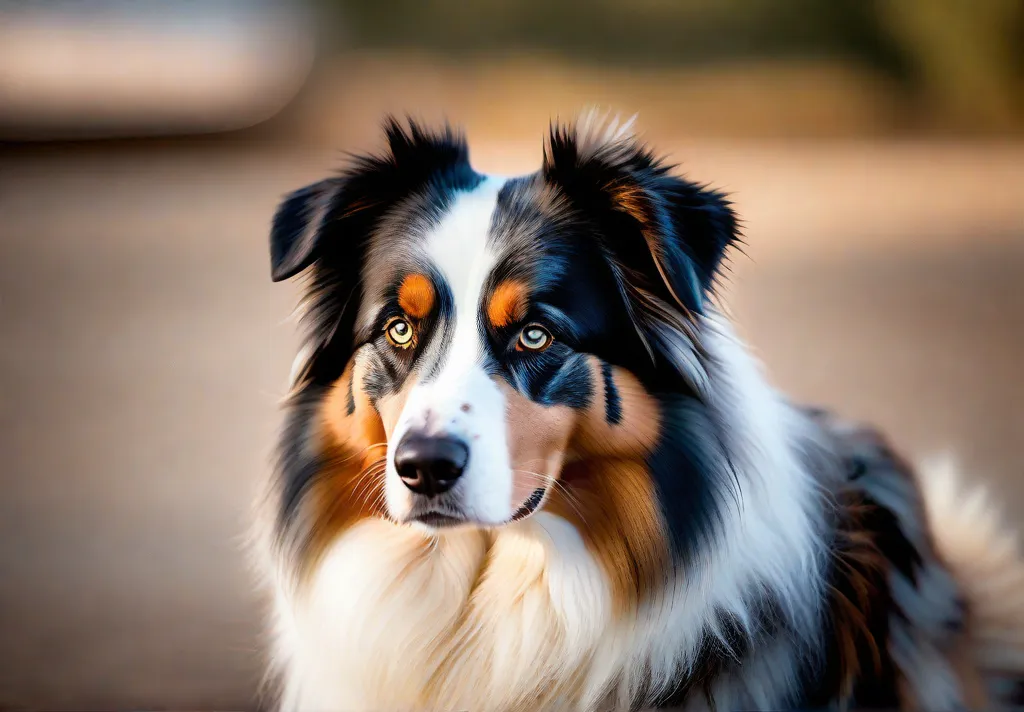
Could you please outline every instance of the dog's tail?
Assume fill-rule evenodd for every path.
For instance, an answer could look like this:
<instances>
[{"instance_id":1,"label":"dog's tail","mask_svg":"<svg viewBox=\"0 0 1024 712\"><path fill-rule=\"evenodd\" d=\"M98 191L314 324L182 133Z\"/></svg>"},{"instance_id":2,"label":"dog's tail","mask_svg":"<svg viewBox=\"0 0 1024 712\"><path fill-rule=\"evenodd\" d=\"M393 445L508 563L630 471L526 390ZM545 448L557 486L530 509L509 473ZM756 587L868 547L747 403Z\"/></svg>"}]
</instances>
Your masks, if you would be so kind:
<instances>
[{"instance_id":1,"label":"dog's tail","mask_svg":"<svg viewBox=\"0 0 1024 712\"><path fill-rule=\"evenodd\" d=\"M937 550L959 583L967 605L967 654L976 669L988 684L989 694L1015 704L1024 704L1024 607L1024 557L1018 543L1017 533L1003 520L1003 513L981 484L965 484L951 458L943 458L924 465L920 470L921 485L927 517Z\"/></svg>"}]
</instances>

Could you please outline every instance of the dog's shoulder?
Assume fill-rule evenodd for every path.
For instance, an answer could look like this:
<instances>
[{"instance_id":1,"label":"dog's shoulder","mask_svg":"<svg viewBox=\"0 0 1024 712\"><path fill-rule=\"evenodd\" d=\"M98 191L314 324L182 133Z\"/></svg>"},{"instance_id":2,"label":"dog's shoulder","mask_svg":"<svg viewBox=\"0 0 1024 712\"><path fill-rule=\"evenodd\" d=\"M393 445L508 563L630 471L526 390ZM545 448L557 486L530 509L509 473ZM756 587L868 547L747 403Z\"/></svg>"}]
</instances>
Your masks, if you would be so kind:
<instances>
[{"instance_id":1,"label":"dog's shoulder","mask_svg":"<svg viewBox=\"0 0 1024 712\"><path fill-rule=\"evenodd\" d=\"M925 512L925 504L917 474L909 462L897 452L883 432L872 426L842 420L829 412L808 411L841 466L841 474L831 484L831 517L824 667L808 687L810 703L824 704L838 699L861 707L899 708L909 703L928 709L950 709L960 707L962 695L949 659L964 624L965 610L957 583L937 552Z\"/></svg>"}]
</instances>

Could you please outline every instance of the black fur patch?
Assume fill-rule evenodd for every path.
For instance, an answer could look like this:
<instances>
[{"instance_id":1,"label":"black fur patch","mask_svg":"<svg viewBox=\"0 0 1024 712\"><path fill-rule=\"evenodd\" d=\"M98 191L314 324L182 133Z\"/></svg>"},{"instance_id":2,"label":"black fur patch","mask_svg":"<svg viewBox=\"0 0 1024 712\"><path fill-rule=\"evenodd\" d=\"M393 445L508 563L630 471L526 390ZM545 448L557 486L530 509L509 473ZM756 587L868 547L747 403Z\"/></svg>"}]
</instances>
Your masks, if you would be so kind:
<instances>
[{"instance_id":1,"label":"black fur patch","mask_svg":"<svg viewBox=\"0 0 1024 712\"><path fill-rule=\"evenodd\" d=\"M311 431L322 400L326 394L326 387L312 386L293 396L283 428L277 455L277 470L282 481L279 515L281 533L288 531L302 496L310 484L320 472L324 462L320 454L310 447L310 442L316 434ZM302 532L294 532L294 538L301 538Z\"/></svg>"},{"instance_id":2,"label":"black fur patch","mask_svg":"<svg viewBox=\"0 0 1024 712\"><path fill-rule=\"evenodd\" d=\"M559 126L552 130L542 171L545 179L562 190L583 215L606 223L610 229L602 230L599 235L604 244L631 273L644 278L644 287L663 300L695 312L702 311L704 294L712 290L716 272L726 249L738 239L738 225L729 203L723 194L670 174L671 166L664 164L638 142L581 149L581 139L575 126Z\"/></svg>"},{"instance_id":3,"label":"black fur patch","mask_svg":"<svg viewBox=\"0 0 1024 712\"><path fill-rule=\"evenodd\" d=\"M1012 692L1008 696L1008 704L1012 705L1017 708L1024 709L1024 679L1020 679L1015 682Z\"/></svg>"},{"instance_id":4,"label":"black fur patch","mask_svg":"<svg viewBox=\"0 0 1024 712\"><path fill-rule=\"evenodd\" d=\"M700 552L707 551L719 531L725 507L739 507L735 485L735 477L720 439L720 425L714 422L704 405L694 398L683 396L661 396L662 437L647 464L657 490L675 554L683 564L693 563Z\"/></svg>"},{"instance_id":5,"label":"black fur patch","mask_svg":"<svg viewBox=\"0 0 1024 712\"><path fill-rule=\"evenodd\" d=\"M563 405L578 409L586 408L590 403L593 396L594 388L584 355L575 355L566 361L546 384L536 401L548 406Z\"/></svg>"},{"instance_id":6,"label":"black fur patch","mask_svg":"<svg viewBox=\"0 0 1024 712\"><path fill-rule=\"evenodd\" d=\"M606 362L602 362L601 369L605 392L606 419L609 424L616 425L620 423L622 415L621 399L617 388L615 384L612 368L610 364Z\"/></svg>"},{"instance_id":7,"label":"black fur patch","mask_svg":"<svg viewBox=\"0 0 1024 712\"><path fill-rule=\"evenodd\" d=\"M349 416L353 415L355 411L356 405L354 397L354 375L348 380L348 386L346 396L346 414Z\"/></svg>"}]
</instances>

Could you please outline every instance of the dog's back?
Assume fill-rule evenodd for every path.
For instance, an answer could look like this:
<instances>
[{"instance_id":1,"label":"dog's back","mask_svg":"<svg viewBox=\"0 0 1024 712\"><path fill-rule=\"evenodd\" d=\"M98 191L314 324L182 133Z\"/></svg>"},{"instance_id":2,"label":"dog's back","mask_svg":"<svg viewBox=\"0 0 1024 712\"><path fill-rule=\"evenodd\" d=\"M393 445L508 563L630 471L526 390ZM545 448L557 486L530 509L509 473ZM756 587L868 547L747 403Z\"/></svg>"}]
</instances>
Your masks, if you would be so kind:
<instances>
[{"instance_id":1,"label":"dog's back","mask_svg":"<svg viewBox=\"0 0 1024 712\"><path fill-rule=\"evenodd\" d=\"M857 707L879 708L956 709L965 705L974 709L1019 704L1019 680L1024 679L1024 566L1010 530L1005 529L979 486L966 493L949 461L931 464L916 470L894 451L883 434L872 428L845 423L820 410L809 413L830 437L843 464L846 479L837 488L832 572L829 581L828 663L820 680L823 686L806 701L815 706L828 703L837 676L848 676L838 689Z\"/></svg>"}]
</instances>

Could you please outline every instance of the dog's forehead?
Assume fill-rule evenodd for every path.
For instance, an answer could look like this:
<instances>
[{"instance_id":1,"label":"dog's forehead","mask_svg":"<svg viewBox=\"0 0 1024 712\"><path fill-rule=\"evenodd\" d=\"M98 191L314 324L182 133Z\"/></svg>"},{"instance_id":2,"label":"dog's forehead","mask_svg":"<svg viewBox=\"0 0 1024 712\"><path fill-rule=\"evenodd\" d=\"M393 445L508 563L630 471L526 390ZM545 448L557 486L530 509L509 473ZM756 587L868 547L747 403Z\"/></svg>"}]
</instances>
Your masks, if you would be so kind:
<instances>
[{"instance_id":1,"label":"dog's forehead","mask_svg":"<svg viewBox=\"0 0 1024 712\"><path fill-rule=\"evenodd\" d=\"M471 190L438 190L410 197L389 211L374 234L362 272L363 301L359 322L367 327L388 300L394 296L397 285L410 274L423 274L439 282L439 287L450 294L454 313L464 315L469 311L479 311L486 286L494 283L495 271L521 273L527 271L539 248L537 239L545 218L542 206L545 198L531 176L509 179L487 175Z\"/></svg>"},{"instance_id":2,"label":"dog's forehead","mask_svg":"<svg viewBox=\"0 0 1024 712\"><path fill-rule=\"evenodd\" d=\"M493 227L497 219L499 194L506 180L498 178L487 178L474 191L462 192L454 196L447 211L427 234L422 244L423 256L445 281L454 299L456 313L471 309L479 302L472 299L480 296L483 287L495 267L502 248L493 238Z\"/></svg>"}]
</instances>

